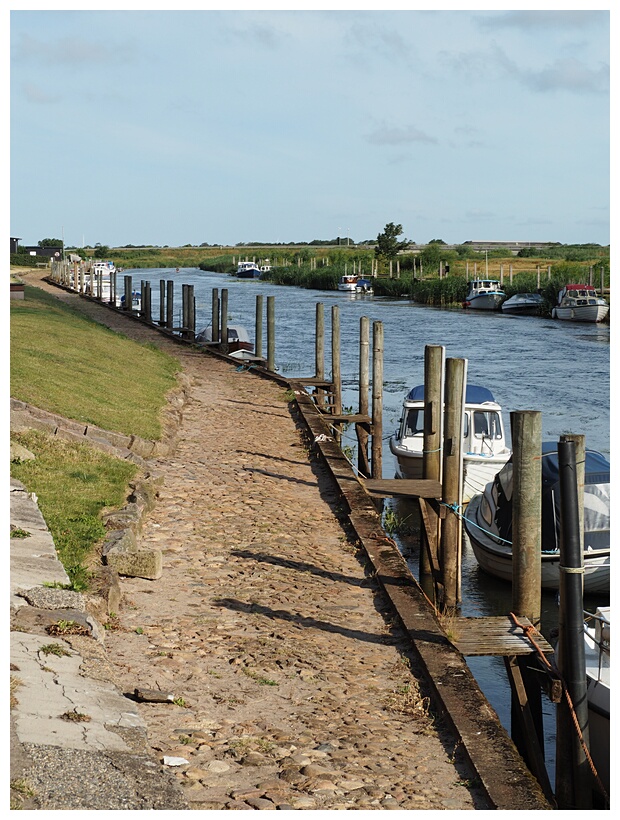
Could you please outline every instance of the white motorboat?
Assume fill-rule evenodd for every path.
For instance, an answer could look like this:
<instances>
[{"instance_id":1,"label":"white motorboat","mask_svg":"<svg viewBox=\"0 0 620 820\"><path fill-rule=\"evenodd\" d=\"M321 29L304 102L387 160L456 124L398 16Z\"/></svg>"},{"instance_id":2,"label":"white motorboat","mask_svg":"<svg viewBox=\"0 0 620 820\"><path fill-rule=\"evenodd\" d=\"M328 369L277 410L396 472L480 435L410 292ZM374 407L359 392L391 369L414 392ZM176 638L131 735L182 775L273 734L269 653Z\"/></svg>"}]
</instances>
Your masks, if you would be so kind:
<instances>
[{"instance_id":1,"label":"white motorboat","mask_svg":"<svg viewBox=\"0 0 620 820\"><path fill-rule=\"evenodd\" d=\"M338 290L356 293L373 293L373 288L372 284L369 280L357 275L345 275L340 278L337 286Z\"/></svg>"},{"instance_id":2,"label":"white motorboat","mask_svg":"<svg viewBox=\"0 0 620 820\"><path fill-rule=\"evenodd\" d=\"M464 308L487 310L498 310L506 297L499 281L495 280L483 279L485 280L473 280L468 283L468 293L463 303Z\"/></svg>"},{"instance_id":3,"label":"white motorboat","mask_svg":"<svg viewBox=\"0 0 620 820\"><path fill-rule=\"evenodd\" d=\"M236 276L240 278L260 278L261 271L258 265L255 262L245 261L243 262L239 262L237 267Z\"/></svg>"},{"instance_id":4,"label":"white motorboat","mask_svg":"<svg viewBox=\"0 0 620 820\"><path fill-rule=\"evenodd\" d=\"M488 573L506 581L512 582L512 515L513 467L511 459L486 486L484 492L473 497L463 515L464 530L480 567ZM603 455L593 450L586 450L584 493L584 593L608 593L610 586L610 465ZM541 578L541 588L556 590L560 587L560 499L557 442L544 442L542 446Z\"/></svg>"},{"instance_id":5,"label":"white motorboat","mask_svg":"<svg viewBox=\"0 0 620 820\"><path fill-rule=\"evenodd\" d=\"M609 305L606 300L598 296L597 292L593 286L580 284L568 284L558 292L558 303L552 310L552 318L578 322L590 322L597 323L603 321L609 313Z\"/></svg>"},{"instance_id":6,"label":"white motorboat","mask_svg":"<svg viewBox=\"0 0 620 820\"><path fill-rule=\"evenodd\" d=\"M544 308L544 299L542 295L538 293L517 293L502 303L501 306L502 313L517 315L541 315Z\"/></svg>"},{"instance_id":7,"label":"white motorboat","mask_svg":"<svg viewBox=\"0 0 620 820\"><path fill-rule=\"evenodd\" d=\"M245 327L235 324L227 326L228 351L231 356L235 352L244 350L250 352L254 350L254 346L250 339L249 333ZM219 343L221 339L221 329L218 334L214 333L211 324L197 333L195 338L196 344L210 344Z\"/></svg>"},{"instance_id":8,"label":"white motorboat","mask_svg":"<svg viewBox=\"0 0 620 820\"><path fill-rule=\"evenodd\" d=\"M509 459L511 451L506 445L505 434L500 405L496 402L491 391L486 388L468 384L466 389L462 447L463 455L463 504L468 503L473 496L483 491L486 485ZM397 475L403 479L423 478L424 412L424 385L419 385L408 392L403 403L403 411L398 431L390 438L390 449L397 461Z\"/></svg>"},{"instance_id":9,"label":"white motorboat","mask_svg":"<svg viewBox=\"0 0 620 820\"><path fill-rule=\"evenodd\" d=\"M605 790L609 795L610 783L610 606L605 607L597 607L595 613L585 613L584 630L590 752L598 775Z\"/></svg>"}]
</instances>

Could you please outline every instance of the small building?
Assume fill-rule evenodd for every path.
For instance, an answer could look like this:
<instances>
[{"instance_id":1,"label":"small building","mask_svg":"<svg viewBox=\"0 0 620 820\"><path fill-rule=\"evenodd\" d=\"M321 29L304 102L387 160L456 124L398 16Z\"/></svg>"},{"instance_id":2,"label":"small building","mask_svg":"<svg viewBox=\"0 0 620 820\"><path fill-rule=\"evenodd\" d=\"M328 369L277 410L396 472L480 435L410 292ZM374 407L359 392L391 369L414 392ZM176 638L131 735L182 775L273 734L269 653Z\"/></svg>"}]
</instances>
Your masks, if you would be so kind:
<instances>
[{"instance_id":1,"label":"small building","mask_svg":"<svg viewBox=\"0 0 620 820\"><path fill-rule=\"evenodd\" d=\"M22 248L24 252L32 256L42 257L48 259L53 259L60 260L63 255L63 250L62 246L52 247L26 246Z\"/></svg>"},{"instance_id":2,"label":"small building","mask_svg":"<svg viewBox=\"0 0 620 820\"><path fill-rule=\"evenodd\" d=\"M10 254L14 254L18 253L18 248L19 242L21 238L17 237L10 237Z\"/></svg>"}]
</instances>

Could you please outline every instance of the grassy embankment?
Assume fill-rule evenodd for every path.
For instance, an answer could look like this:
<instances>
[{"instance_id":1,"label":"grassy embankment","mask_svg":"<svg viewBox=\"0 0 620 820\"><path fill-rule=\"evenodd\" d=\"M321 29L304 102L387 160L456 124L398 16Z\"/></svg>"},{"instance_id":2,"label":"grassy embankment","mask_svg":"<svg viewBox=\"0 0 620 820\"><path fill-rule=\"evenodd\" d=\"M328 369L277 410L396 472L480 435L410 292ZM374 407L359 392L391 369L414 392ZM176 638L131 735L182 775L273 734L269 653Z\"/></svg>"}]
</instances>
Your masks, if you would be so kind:
<instances>
[{"instance_id":1,"label":"grassy embankment","mask_svg":"<svg viewBox=\"0 0 620 820\"><path fill-rule=\"evenodd\" d=\"M110 430L156 440L161 435L160 414L167 393L174 385L179 364L176 360L153 347L139 344L87 319L42 290L26 286L24 300L11 300L11 396L59 415ZM99 515L105 509L121 507L125 502L128 484L137 473L135 464L98 452L85 444L63 441L36 430L10 435L35 455L37 459L11 463L11 475L21 480L30 492L36 493L42 513L51 531L60 558L75 589L84 589L88 582L88 564L95 547L106 534Z\"/></svg>"}]
</instances>

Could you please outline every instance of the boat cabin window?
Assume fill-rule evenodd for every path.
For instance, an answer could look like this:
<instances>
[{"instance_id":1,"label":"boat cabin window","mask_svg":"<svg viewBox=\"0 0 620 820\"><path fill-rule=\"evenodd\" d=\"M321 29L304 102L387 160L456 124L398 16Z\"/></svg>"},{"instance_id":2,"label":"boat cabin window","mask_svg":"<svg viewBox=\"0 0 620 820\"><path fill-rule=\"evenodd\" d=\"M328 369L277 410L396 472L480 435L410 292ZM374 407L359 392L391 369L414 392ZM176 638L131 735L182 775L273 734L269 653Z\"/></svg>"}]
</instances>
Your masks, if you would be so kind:
<instances>
[{"instance_id":1,"label":"boat cabin window","mask_svg":"<svg viewBox=\"0 0 620 820\"><path fill-rule=\"evenodd\" d=\"M487 411L475 410L473 416L474 434L476 438L486 437L484 438L502 439L501 421L498 413L494 411Z\"/></svg>"},{"instance_id":2,"label":"boat cabin window","mask_svg":"<svg viewBox=\"0 0 620 820\"><path fill-rule=\"evenodd\" d=\"M405 417L402 432L402 436L405 437L423 434L424 430L424 412L422 408L417 409L409 409Z\"/></svg>"}]
</instances>

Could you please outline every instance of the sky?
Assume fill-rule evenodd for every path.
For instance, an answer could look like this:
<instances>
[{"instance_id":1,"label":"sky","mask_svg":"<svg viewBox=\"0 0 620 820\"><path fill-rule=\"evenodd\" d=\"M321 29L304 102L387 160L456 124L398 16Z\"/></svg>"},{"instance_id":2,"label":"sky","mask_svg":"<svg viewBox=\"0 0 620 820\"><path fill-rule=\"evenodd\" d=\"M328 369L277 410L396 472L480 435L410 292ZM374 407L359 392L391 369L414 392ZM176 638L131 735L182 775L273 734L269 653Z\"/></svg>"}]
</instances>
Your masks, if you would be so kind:
<instances>
[{"instance_id":1,"label":"sky","mask_svg":"<svg viewBox=\"0 0 620 820\"><path fill-rule=\"evenodd\" d=\"M248 6L226 11L181 4L176 11L144 8L96 10L67 3L62 11L11 4L10 38L10 234L30 246L45 238L62 238L67 246L238 244L246 242L302 242L348 236L355 242L376 238L389 221L403 226L402 237L421 245L437 238L454 245L469 240L543 241L610 244L610 5L574 11L549 2L541 12L522 4L476 4L476 10L432 3L432 11L414 4L382 10L350 7L269 10Z\"/></svg>"}]
</instances>

